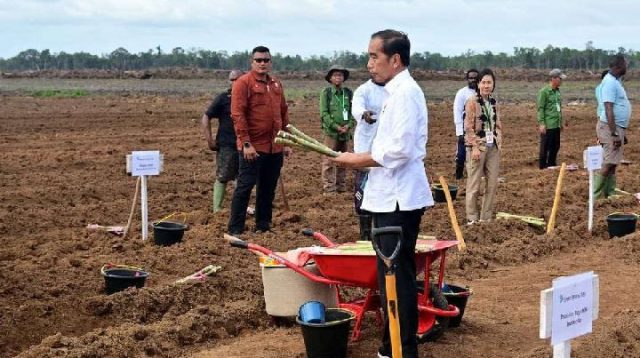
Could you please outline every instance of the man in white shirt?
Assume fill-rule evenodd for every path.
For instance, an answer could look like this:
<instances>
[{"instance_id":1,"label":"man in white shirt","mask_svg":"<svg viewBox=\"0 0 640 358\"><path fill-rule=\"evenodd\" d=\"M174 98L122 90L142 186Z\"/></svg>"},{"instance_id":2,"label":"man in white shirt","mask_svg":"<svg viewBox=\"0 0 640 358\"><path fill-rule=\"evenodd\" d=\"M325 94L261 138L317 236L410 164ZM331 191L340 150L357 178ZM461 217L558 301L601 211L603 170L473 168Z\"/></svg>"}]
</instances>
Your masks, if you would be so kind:
<instances>
[{"instance_id":1,"label":"man in white shirt","mask_svg":"<svg viewBox=\"0 0 640 358\"><path fill-rule=\"evenodd\" d=\"M373 213L374 227L402 226L402 248L396 260L395 273L403 357L418 357L416 332L418 328L416 269L414 258L416 241L422 216L426 207L434 205L423 161L426 155L428 117L424 93L408 72L410 56L410 42L406 34L393 30L383 30L373 34L368 47L369 59L367 67L374 81L385 84L384 89L388 94L379 116L378 133L373 140L370 153L342 153L334 160L341 165L354 168L370 168L362 208ZM377 263L380 292L387 321L386 307L385 266L379 257ZM378 352L379 357L391 357L391 348L388 324L386 324L381 347ZM390 255L398 242L385 235L380 241L383 254Z\"/></svg>"},{"instance_id":2,"label":"man in white shirt","mask_svg":"<svg viewBox=\"0 0 640 358\"><path fill-rule=\"evenodd\" d=\"M354 153L365 153L370 152L373 139L376 134L378 126L377 118L381 111L383 103L388 93L384 90L384 84L379 84L370 79L366 82L358 87L353 95L352 106L352 114L357 123L354 133ZM370 240L372 221L370 213L360 208L364 197L364 188L367 180L368 172L367 168L355 169L354 205L355 211L359 218L360 234L360 240Z\"/></svg>"},{"instance_id":3,"label":"man in white shirt","mask_svg":"<svg viewBox=\"0 0 640 358\"><path fill-rule=\"evenodd\" d=\"M384 84L377 83L370 79L356 89L353 95L352 106L352 114L357 123L354 133L354 153L363 153L370 152L373 139L377 131L378 125L377 119L381 111L384 100L386 99L387 93L384 89Z\"/></svg>"},{"instance_id":4,"label":"man in white shirt","mask_svg":"<svg viewBox=\"0 0 640 358\"><path fill-rule=\"evenodd\" d=\"M463 126L464 122L464 114L465 104L468 99L476 94L478 77L478 69L472 68L465 73L465 78L467 81L467 85L456 92L453 108L453 114L457 140L456 163L455 178L458 180L463 178L464 169L466 157L466 150L464 140L464 130Z\"/></svg>"}]
</instances>

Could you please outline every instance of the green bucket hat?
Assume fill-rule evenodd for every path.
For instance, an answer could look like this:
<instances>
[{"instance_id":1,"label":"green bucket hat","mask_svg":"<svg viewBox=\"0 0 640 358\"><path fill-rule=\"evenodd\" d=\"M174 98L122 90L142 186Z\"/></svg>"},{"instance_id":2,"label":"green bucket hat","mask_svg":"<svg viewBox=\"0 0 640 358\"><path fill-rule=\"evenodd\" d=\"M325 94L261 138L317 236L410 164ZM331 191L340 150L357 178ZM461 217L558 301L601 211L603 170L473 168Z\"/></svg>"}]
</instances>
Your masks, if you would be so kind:
<instances>
[{"instance_id":1,"label":"green bucket hat","mask_svg":"<svg viewBox=\"0 0 640 358\"><path fill-rule=\"evenodd\" d=\"M333 73L334 72L339 71L343 73L344 77L344 81L346 81L349 77L349 71L345 68L339 65L332 65L328 71L328 72L325 77L326 81L330 82L330 79Z\"/></svg>"}]
</instances>

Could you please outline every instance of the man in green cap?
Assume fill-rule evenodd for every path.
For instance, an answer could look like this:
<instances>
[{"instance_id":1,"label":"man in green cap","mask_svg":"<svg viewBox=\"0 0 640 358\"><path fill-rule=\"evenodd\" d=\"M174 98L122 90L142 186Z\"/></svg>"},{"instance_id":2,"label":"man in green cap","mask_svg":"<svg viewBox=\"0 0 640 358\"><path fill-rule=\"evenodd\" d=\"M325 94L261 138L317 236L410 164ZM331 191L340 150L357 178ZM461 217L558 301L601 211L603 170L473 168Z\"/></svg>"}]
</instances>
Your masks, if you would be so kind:
<instances>
[{"instance_id":1,"label":"man in green cap","mask_svg":"<svg viewBox=\"0 0 640 358\"><path fill-rule=\"evenodd\" d=\"M238 174L238 153L236 147L236 137L232 120L230 115L231 97L231 87L229 89L215 97L211 104L201 119L201 124L209 149L216 152L216 180L213 186L213 213L217 212L221 210L223 200L225 195L227 182L235 180ZM231 84L244 73L239 70L232 70L229 74L229 80ZM210 123L212 118L218 118L219 122L216 136L213 138Z\"/></svg>"},{"instance_id":2,"label":"man in green cap","mask_svg":"<svg viewBox=\"0 0 640 358\"><path fill-rule=\"evenodd\" d=\"M349 149L349 143L352 137L352 130L355 125L355 120L351 113L351 109L353 94L351 90L342 85L349 77L349 71L345 68L340 66L334 65L329 70L325 78L331 85L323 90L320 96L320 112L322 124L322 130L324 134L324 144L333 150L346 153ZM325 193L340 192L346 192L346 172L345 168L338 167L331 161L327 158L323 158L322 169L323 188Z\"/></svg>"},{"instance_id":3,"label":"man in green cap","mask_svg":"<svg viewBox=\"0 0 640 358\"><path fill-rule=\"evenodd\" d=\"M549 74L550 78L550 82L539 91L537 99L537 113L538 129L540 136L539 168L544 169L557 166L557 156L560 146L560 133L563 127L566 127L567 123L562 117L561 105L560 86L562 82L567 76L559 69L553 69Z\"/></svg>"}]
</instances>

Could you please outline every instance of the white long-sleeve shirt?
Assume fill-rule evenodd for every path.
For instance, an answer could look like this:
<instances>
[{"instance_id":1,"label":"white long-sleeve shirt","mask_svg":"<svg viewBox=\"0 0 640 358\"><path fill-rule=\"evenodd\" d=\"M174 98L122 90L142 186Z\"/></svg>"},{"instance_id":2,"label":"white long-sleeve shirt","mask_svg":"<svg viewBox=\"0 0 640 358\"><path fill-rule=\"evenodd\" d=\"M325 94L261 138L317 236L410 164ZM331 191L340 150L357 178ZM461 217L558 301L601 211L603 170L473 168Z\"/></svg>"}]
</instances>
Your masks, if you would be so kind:
<instances>
[{"instance_id":1,"label":"white long-sleeve shirt","mask_svg":"<svg viewBox=\"0 0 640 358\"><path fill-rule=\"evenodd\" d=\"M365 121L362 116L365 111L370 111L379 116L382 106L387 94L383 86L375 84L373 81L369 80L357 88L353 95L352 104L352 114L357 123L354 133L354 153L363 153L370 152L373 139L376 134L378 126L378 121L370 124Z\"/></svg>"},{"instance_id":2,"label":"white long-sleeve shirt","mask_svg":"<svg viewBox=\"0 0 640 358\"><path fill-rule=\"evenodd\" d=\"M465 104L470 97L476 95L476 91L466 86L457 91L454 101L453 110L453 114L456 133L456 136L464 135L464 126L463 115L465 107Z\"/></svg>"},{"instance_id":3,"label":"white long-sleeve shirt","mask_svg":"<svg viewBox=\"0 0 640 358\"><path fill-rule=\"evenodd\" d=\"M388 95L384 103L378 120L379 124L377 132L373 140L371 151L371 157L381 166L371 168L364 191L363 209L376 213L392 212L396 210L397 205L401 211L408 211L423 208L434 204L423 161L426 155L426 146L428 134L428 115L424 94L414 79L410 76L409 71L405 69L388 82L384 88Z\"/></svg>"}]
</instances>

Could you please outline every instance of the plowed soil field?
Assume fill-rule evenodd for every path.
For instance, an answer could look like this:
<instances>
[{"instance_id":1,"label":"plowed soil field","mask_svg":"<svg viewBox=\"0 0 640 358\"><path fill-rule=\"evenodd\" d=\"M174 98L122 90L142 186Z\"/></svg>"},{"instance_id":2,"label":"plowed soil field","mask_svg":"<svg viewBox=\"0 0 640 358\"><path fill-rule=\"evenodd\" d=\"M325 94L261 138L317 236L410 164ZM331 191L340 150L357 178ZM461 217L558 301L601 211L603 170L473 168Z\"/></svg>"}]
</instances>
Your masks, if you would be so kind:
<instances>
[{"instance_id":1,"label":"plowed soil field","mask_svg":"<svg viewBox=\"0 0 640 358\"><path fill-rule=\"evenodd\" d=\"M227 209L215 215L210 210L215 158L202 137L199 120L211 97L204 93L189 95L182 91L156 93L140 91L94 93L80 98L33 97L13 90L0 96L0 357L304 357L305 349L300 328L294 324L276 327L266 313L259 265L255 255L231 247L222 238L229 215ZM461 327L448 330L440 340L420 346L422 357L548 357L552 353L548 340L538 339L540 292L559 276L594 270L600 277L600 315L591 334L575 340L571 346L576 357L640 357L640 292L640 238L637 233L613 240L608 237L606 215L616 211L638 212L638 202L631 194L596 203L593 232L587 232L587 173L582 169L565 174L555 231L548 233L519 221L501 220L461 227L468 247L464 252L448 250L445 281L473 288ZM350 193L322 196L319 154L295 151L282 168L290 211L284 212L282 197L276 196L273 233L248 233L242 238L280 252L317 243L299 233L306 227L321 231L337 243L358 240L358 227ZM549 218L559 171L537 169L538 138L535 129L535 109L532 101L509 101L502 106L505 137L497 211ZM134 150L160 150L164 156L164 173L149 179L149 217L156 220L176 211L185 213L189 228L182 243L165 248L141 239L139 207L127 238L85 228L89 224L111 225L126 224L137 180L125 174L125 155ZM430 129L426 167L432 183L442 174L453 184L455 138L451 117L453 95L429 101ZM580 101L564 110L571 127L563 133L559 161L582 166L582 150L595 143L594 103ZM151 272L145 287L106 295L100 269L107 262L140 266ZM640 143L635 129L640 118L634 113L625 156L632 163L619 167L618 186L631 193L640 192ZM291 121L304 131L319 138L317 96L290 96ZM443 239L455 239L445 204L438 204L423 215L422 232ZM366 317L361 340L348 345L350 357L374 357L380 339L373 315ZM175 281L211 263L224 269L204 282L176 285ZM464 223L464 179L455 206L459 222ZM285 87L303 87L302 81L285 82ZM425 85L427 94L439 86L437 82ZM315 81L317 94L324 84ZM535 89L543 83L525 84Z\"/></svg>"}]
</instances>

